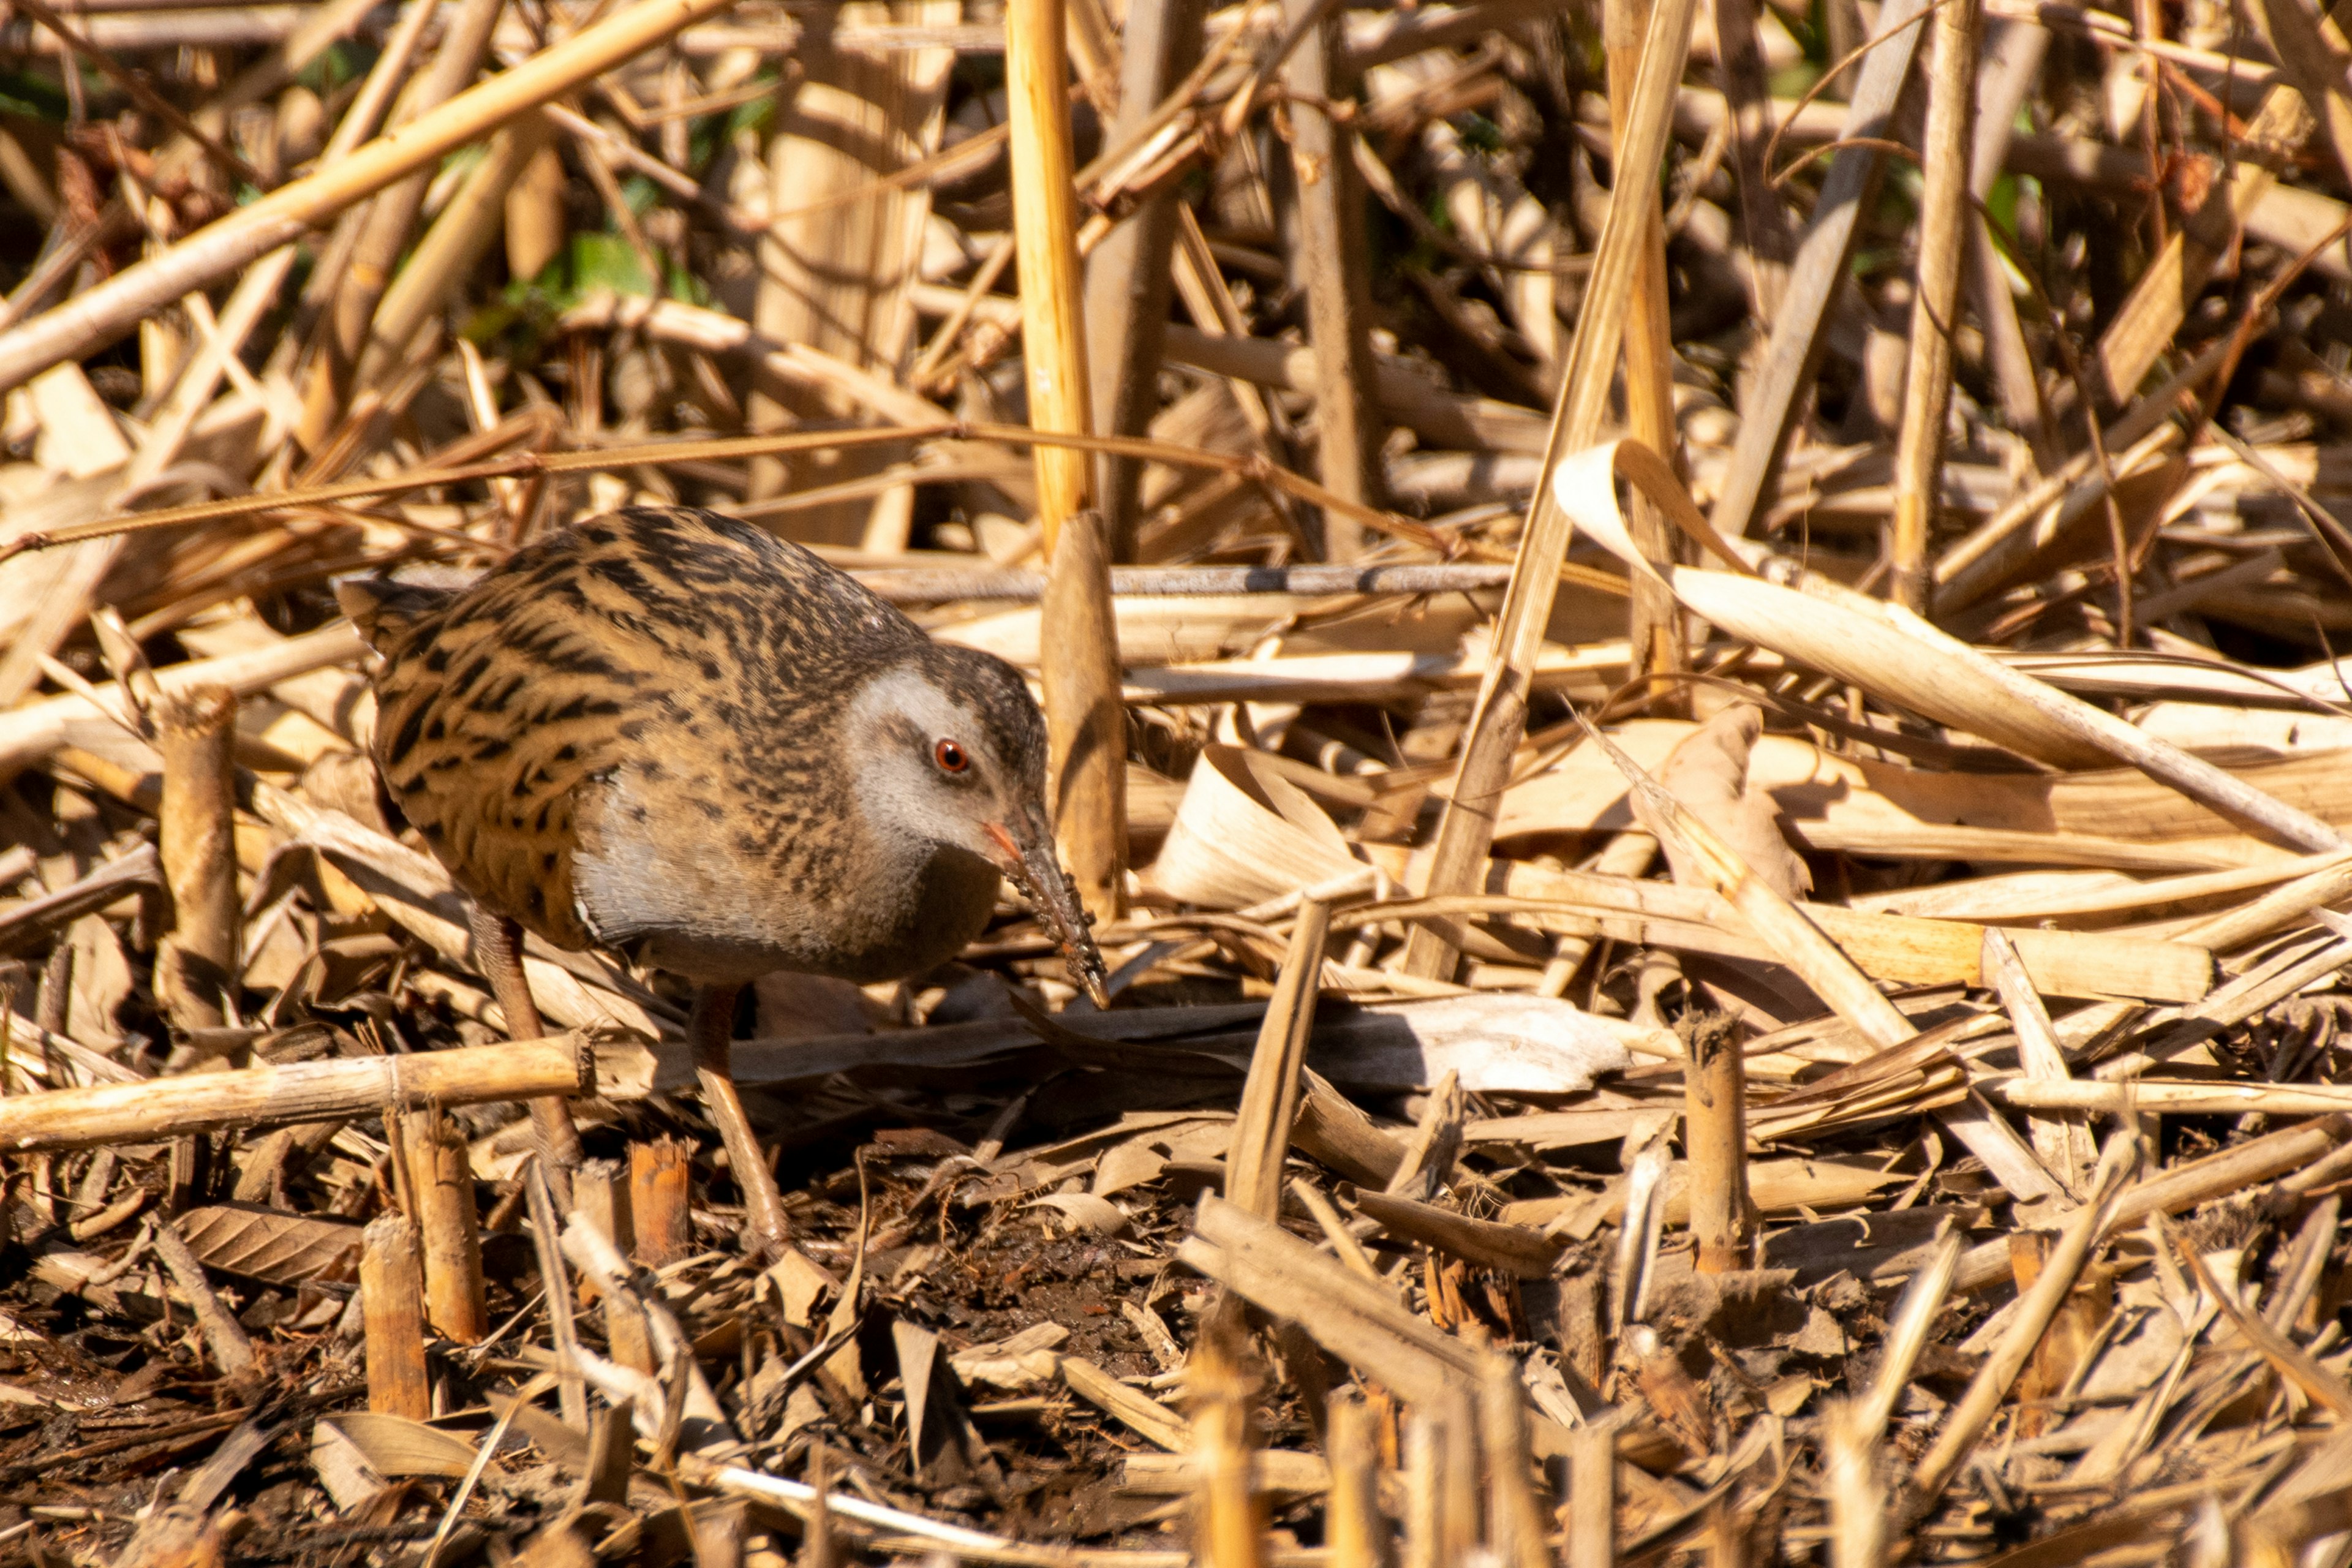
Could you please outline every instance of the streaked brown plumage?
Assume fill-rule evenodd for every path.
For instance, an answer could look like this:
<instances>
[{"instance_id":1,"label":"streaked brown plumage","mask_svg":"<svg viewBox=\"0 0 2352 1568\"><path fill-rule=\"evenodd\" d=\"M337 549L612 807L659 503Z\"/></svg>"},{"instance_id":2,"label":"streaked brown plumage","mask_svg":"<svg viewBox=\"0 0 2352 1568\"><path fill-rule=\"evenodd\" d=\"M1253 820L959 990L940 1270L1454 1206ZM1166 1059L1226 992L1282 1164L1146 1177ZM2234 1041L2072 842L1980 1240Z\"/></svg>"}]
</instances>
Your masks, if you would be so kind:
<instances>
[{"instance_id":1,"label":"streaked brown plumage","mask_svg":"<svg viewBox=\"0 0 2352 1568\"><path fill-rule=\"evenodd\" d=\"M1020 881L1071 957L1072 973L1098 994L1102 968L1053 846L1044 804L1045 726L1017 672L991 656L933 643L905 616L811 553L751 526L690 509L645 508L589 521L535 542L460 594L375 580L344 584L341 600L380 657L375 757L390 794L478 906L569 950L604 943L703 985L697 1041L731 1152L764 1172L746 1129L728 1129L733 1086L715 1084L736 989L759 974L783 968L868 982L915 973L955 953L985 926L1001 872ZM501 933L477 926L488 969L499 966Z\"/></svg>"}]
</instances>

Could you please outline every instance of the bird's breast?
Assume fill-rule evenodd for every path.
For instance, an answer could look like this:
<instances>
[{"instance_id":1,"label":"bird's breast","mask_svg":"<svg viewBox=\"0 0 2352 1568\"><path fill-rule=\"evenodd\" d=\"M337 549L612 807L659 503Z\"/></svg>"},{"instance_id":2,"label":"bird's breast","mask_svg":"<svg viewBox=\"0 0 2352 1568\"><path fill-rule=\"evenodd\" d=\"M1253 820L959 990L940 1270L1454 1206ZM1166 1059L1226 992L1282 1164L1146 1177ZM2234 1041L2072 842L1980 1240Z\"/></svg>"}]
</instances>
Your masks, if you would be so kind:
<instances>
[{"instance_id":1,"label":"bird's breast","mask_svg":"<svg viewBox=\"0 0 2352 1568\"><path fill-rule=\"evenodd\" d=\"M969 853L928 847L879 845L862 833L854 815L802 811L787 822L748 803L708 796L689 778L644 778L626 769L602 782L588 803L572 876L582 921L599 942L699 984L735 984L784 968L868 984L913 974L951 957L984 928L999 882L995 868Z\"/></svg>"}]
</instances>

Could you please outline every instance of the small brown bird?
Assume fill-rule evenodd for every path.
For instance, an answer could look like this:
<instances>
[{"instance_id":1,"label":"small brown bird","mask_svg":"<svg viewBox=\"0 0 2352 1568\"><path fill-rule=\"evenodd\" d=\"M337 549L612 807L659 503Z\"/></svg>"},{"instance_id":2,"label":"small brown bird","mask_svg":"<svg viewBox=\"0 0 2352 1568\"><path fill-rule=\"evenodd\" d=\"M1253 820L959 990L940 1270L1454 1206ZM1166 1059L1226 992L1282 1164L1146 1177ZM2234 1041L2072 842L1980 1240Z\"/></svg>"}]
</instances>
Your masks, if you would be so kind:
<instances>
[{"instance_id":1,"label":"small brown bird","mask_svg":"<svg viewBox=\"0 0 2352 1568\"><path fill-rule=\"evenodd\" d=\"M729 1076L729 1038L740 988L761 974L784 969L869 984L919 973L958 953L987 923L1003 875L1026 891L1080 984L1101 1004L1103 968L1076 896L1055 854L1045 798L1045 726L1018 672L990 654L934 643L905 616L806 550L742 522L689 508L632 508L550 534L456 594L376 578L344 582L338 597L381 659L373 755L389 793L474 904L477 955L518 1038L541 1032L520 971L519 924L564 950L601 944L698 985L690 1030L702 1087L725 1142L756 1247L772 1252L786 1236L779 1196ZM533 1105L546 1159L560 1168L578 1163L578 1142L562 1101Z\"/></svg>"}]
</instances>

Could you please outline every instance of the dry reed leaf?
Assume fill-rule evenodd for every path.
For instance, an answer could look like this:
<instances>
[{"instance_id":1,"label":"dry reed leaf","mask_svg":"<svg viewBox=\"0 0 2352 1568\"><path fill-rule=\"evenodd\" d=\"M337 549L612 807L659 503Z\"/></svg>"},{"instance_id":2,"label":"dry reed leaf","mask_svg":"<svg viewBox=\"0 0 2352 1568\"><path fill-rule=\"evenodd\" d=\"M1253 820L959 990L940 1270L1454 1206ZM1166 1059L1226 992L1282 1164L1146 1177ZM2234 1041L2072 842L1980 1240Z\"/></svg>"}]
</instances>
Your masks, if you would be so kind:
<instances>
[{"instance_id":1,"label":"dry reed leaf","mask_svg":"<svg viewBox=\"0 0 2352 1568\"><path fill-rule=\"evenodd\" d=\"M1213 745L1204 750L1194 767L1177 816L1147 878L1148 883L1174 898L1213 909L1244 908L1355 871L1361 866L1346 837L1320 807L1255 752L1234 746Z\"/></svg>"},{"instance_id":2,"label":"dry reed leaf","mask_svg":"<svg viewBox=\"0 0 2352 1568\"><path fill-rule=\"evenodd\" d=\"M1751 752L1762 731L1763 710L1753 703L1736 703L1722 710L1679 742L1654 773L1659 785L1720 836L1762 881L1786 899L1795 900L1811 888L1811 873L1780 832L1776 805L1766 791L1749 789L1748 764ZM1696 885L1696 875L1677 837L1652 821L1637 795L1630 800L1643 826L1660 840L1679 885Z\"/></svg>"}]
</instances>

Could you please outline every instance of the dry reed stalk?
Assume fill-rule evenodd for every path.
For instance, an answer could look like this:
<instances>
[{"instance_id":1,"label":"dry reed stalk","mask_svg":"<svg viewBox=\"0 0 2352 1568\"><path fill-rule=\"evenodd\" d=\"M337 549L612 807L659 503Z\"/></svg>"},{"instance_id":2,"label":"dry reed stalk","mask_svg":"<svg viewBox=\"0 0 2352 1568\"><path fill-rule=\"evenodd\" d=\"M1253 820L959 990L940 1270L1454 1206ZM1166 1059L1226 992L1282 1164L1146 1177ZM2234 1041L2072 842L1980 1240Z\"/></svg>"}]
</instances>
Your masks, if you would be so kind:
<instances>
[{"instance_id":1,"label":"dry reed stalk","mask_svg":"<svg viewBox=\"0 0 2352 1568\"><path fill-rule=\"evenodd\" d=\"M1585 733L1601 746L1652 814L1654 826L1683 839L1689 863L1703 882L1725 898L1767 949L1878 1050L1893 1050L1912 1040L1917 1032L1905 1016L1804 912L1756 875L1721 837L1662 788L1607 736L1585 724ZM1987 1165L2013 1195L2028 1203L2063 1191L2012 1129L1973 1093L1959 1105L1939 1111L1939 1117ZM1736 1145L1725 1137L1722 1146L1744 1149L1744 1135Z\"/></svg>"},{"instance_id":2,"label":"dry reed stalk","mask_svg":"<svg viewBox=\"0 0 2352 1568\"><path fill-rule=\"evenodd\" d=\"M1504 788L1525 730L1532 672L1546 633L1573 526L1546 485L1537 486L1509 590L1496 622L1495 652L1481 689L1430 861L1426 890L1433 896L1458 893L1472 888L1490 847ZM1664 153L1696 13L1695 0L1663 0L1653 13L1618 154L1624 170L1655 170ZM1592 442L1605 410L1626 321L1617 310L1580 311L1545 456L1545 468ZM1634 285L1651 235L1645 216L1655 208L1654 187L1646 181L1620 179L1613 192L1585 297L1606 301L1625 298ZM1399 966L1409 976L1435 979L1450 972L1459 953L1456 932L1432 922L1415 926Z\"/></svg>"},{"instance_id":3,"label":"dry reed stalk","mask_svg":"<svg viewBox=\"0 0 2352 1568\"><path fill-rule=\"evenodd\" d=\"M2009 427L2026 438L2042 472L2055 468L2063 458L2046 425L2038 370L2021 327L2005 268L1988 221L1980 212L1968 215L1968 285L1985 339L1985 355ZM1975 203L1983 204L2004 172L2017 115L2039 77L2051 35L2031 20L2005 19L1990 35L1979 78L1969 187Z\"/></svg>"},{"instance_id":4,"label":"dry reed stalk","mask_svg":"<svg viewBox=\"0 0 2352 1568\"><path fill-rule=\"evenodd\" d=\"M2326 10L2305 5L2301 0L2265 0L2252 8L2253 18L2297 91L2316 112L2339 169L2352 172L2352 94L2346 86L2347 67L2352 65L2352 52L2339 24Z\"/></svg>"},{"instance_id":5,"label":"dry reed stalk","mask_svg":"<svg viewBox=\"0 0 2352 1568\"><path fill-rule=\"evenodd\" d=\"M482 1273L478 1215L467 1142L455 1122L430 1106L397 1119L411 1209L417 1226L424 1271L426 1320L438 1333L460 1345L478 1342L489 1329Z\"/></svg>"},{"instance_id":6,"label":"dry reed stalk","mask_svg":"<svg viewBox=\"0 0 2352 1568\"><path fill-rule=\"evenodd\" d=\"M2237 245L2242 228L2254 208L2277 184L2275 168L2292 162L2316 126L2311 109L2295 90L2283 84L2271 88L2238 144L2252 160L2236 163L2230 178L2211 184L2205 200L2168 239L2109 322L2097 345L2097 365L2105 395L2119 404L2135 391L2179 331L2191 302Z\"/></svg>"},{"instance_id":7,"label":"dry reed stalk","mask_svg":"<svg viewBox=\"0 0 2352 1568\"><path fill-rule=\"evenodd\" d=\"M1296 186L1289 263L1291 277L1307 293L1308 340L1314 354L1318 476L1326 488L1358 504L1373 504L1381 492L1381 426L1370 399L1372 370L1369 281L1362 231L1363 197L1352 154L1352 132L1337 126L1329 108L1348 95L1337 10L1318 0L1284 0L1284 23L1298 38L1282 69L1289 99L1291 169ZM1368 542L1352 519L1325 515L1320 538L1327 560L1352 560Z\"/></svg>"},{"instance_id":8,"label":"dry reed stalk","mask_svg":"<svg viewBox=\"0 0 2352 1568\"><path fill-rule=\"evenodd\" d=\"M305 178L289 183L47 312L0 332L0 392L15 388L50 366L105 347L149 315L325 223L334 215L529 110L596 78L694 22L725 8L730 0L646 0L601 20Z\"/></svg>"},{"instance_id":9,"label":"dry reed stalk","mask_svg":"<svg viewBox=\"0 0 2352 1568\"><path fill-rule=\"evenodd\" d=\"M1997 928L1987 928L1983 947L1982 977L1995 988L2016 1032L2021 1067L2027 1078L2049 1085L2071 1084L2072 1077L2049 1014L2024 971L2013 943ZM2084 1117L2062 1113L2053 1116L2029 1118L2030 1138L2042 1162L2072 1193L2078 1195L2098 1156L2095 1143Z\"/></svg>"},{"instance_id":10,"label":"dry reed stalk","mask_svg":"<svg viewBox=\"0 0 2352 1568\"><path fill-rule=\"evenodd\" d=\"M1157 191L1097 244L1087 258L1085 310L1095 429L1107 434L1145 436L1160 404L1159 374L1173 279L1172 266L1180 203L1171 190ZM1118 145L1145 131L1158 107L1200 54L1201 7L1197 0L1146 0L1129 6L1123 33L1118 110L1105 129L1108 144ZM1141 463L1115 458L1097 462L1096 491L1113 562L1134 561L1140 521Z\"/></svg>"},{"instance_id":11,"label":"dry reed stalk","mask_svg":"<svg viewBox=\"0 0 2352 1568\"><path fill-rule=\"evenodd\" d=\"M507 193L501 215L505 252L509 278L520 280L535 279L563 249L569 234L563 202L567 178L560 153L551 142L540 146Z\"/></svg>"},{"instance_id":12,"label":"dry reed stalk","mask_svg":"<svg viewBox=\"0 0 2352 1568\"><path fill-rule=\"evenodd\" d=\"M418 241L399 273L377 300L355 374L361 385L381 381L404 363L421 332L472 273L503 227L508 196L518 180L551 147L553 132L544 114L527 110L514 117L492 140L488 151Z\"/></svg>"},{"instance_id":13,"label":"dry reed stalk","mask_svg":"<svg viewBox=\"0 0 2352 1568\"><path fill-rule=\"evenodd\" d=\"M1040 657L1049 740L1048 788L1059 843L1084 906L1099 921L1117 920L1126 908L1125 725L1104 522L1087 508L1088 460L1081 449L1040 445L1034 456L1043 548L1051 572ZM1041 432L1090 435L1092 413L1086 353L1063 5L1057 0L1020 0L1006 10L1006 64L1014 209L1030 425Z\"/></svg>"},{"instance_id":14,"label":"dry reed stalk","mask_svg":"<svg viewBox=\"0 0 2352 1568\"><path fill-rule=\"evenodd\" d=\"M424 1342L424 1290L416 1226L405 1215L389 1213L370 1223L364 1230L360 1278L369 1409L423 1422L432 1415L431 1391Z\"/></svg>"},{"instance_id":15,"label":"dry reed stalk","mask_svg":"<svg viewBox=\"0 0 2352 1568\"><path fill-rule=\"evenodd\" d=\"M1186 1363L1186 1384L1192 1401L1191 1429L1196 1479L1193 1534L1195 1555L1208 1568L1263 1568L1266 1562L1266 1509L1255 1485L1254 1459L1256 1446L1251 1414L1250 1389L1237 1353L1238 1328L1204 1320L1202 1334Z\"/></svg>"},{"instance_id":16,"label":"dry reed stalk","mask_svg":"<svg viewBox=\"0 0 2352 1568\"><path fill-rule=\"evenodd\" d=\"M534 1160L519 1178L524 1183L535 1257L540 1271L544 1310L547 1315L550 1342L555 1357L561 1410L566 1423L576 1430L586 1427L588 1416L585 1385L579 1369L579 1343L572 1310L572 1289L560 1246L560 1228L553 1197L543 1168Z\"/></svg>"},{"instance_id":17,"label":"dry reed stalk","mask_svg":"<svg viewBox=\"0 0 2352 1568\"><path fill-rule=\"evenodd\" d=\"M1324 1533L1331 1568L1385 1568L1390 1560L1391 1529L1379 1503L1380 1464L1371 1410L1359 1393L1345 1389L1330 1397L1326 1424L1326 1448L1330 1481Z\"/></svg>"},{"instance_id":18,"label":"dry reed stalk","mask_svg":"<svg viewBox=\"0 0 2352 1568\"><path fill-rule=\"evenodd\" d=\"M219 1027L227 1020L222 998L235 988L240 954L240 913L234 833L235 789L232 743L237 700L224 687L207 686L174 694L159 704L154 714L157 749L163 758L163 787L160 818L160 852L173 911L172 930L158 955L156 988L176 1027L183 1031Z\"/></svg>"},{"instance_id":19,"label":"dry reed stalk","mask_svg":"<svg viewBox=\"0 0 2352 1568\"><path fill-rule=\"evenodd\" d=\"M1841 148L1822 183L1790 270L1787 289L1753 380L1744 393L1740 429L1710 519L1719 532L1735 536L1748 533L1769 490L1825 342L1824 321L1838 289L1844 282L1863 207L1883 155L1875 143L1886 139L1921 32L1928 0L1893 0L1878 14L1874 45L1862 66L1840 136Z\"/></svg>"},{"instance_id":20,"label":"dry reed stalk","mask_svg":"<svg viewBox=\"0 0 2352 1568\"><path fill-rule=\"evenodd\" d=\"M750 226L759 237L760 280L751 314L758 333L773 343L804 345L885 380L902 368L917 327L907 289L915 279L931 206L929 190L898 179L939 148L952 53L938 49L869 50L833 39L805 49L797 80L780 100L776 127L765 148L769 221ZM844 403L825 390L787 383L755 384L746 405L747 428L756 431L841 416ZM903 448L878 447L808 455L792 469L792 489L803 489L873 475L905 455ZM850 500L802 514L793 524L797 538L840 544L857 544L866 534L874 507ZM893 6L859 0L838 12L835 28L873 22L952 23L961 16L958 0L927 0ZM784 488L785 465L771 460L753 464L751 495L761 499ZM625 138L599 138L599 146L631 146Z\"/></svg>"},{"instance_id":21,"label":"dry reed stalk","mask_svg":"<svg viewBox=\"0 0 2352 1568\"><path fill-rule=\"evenodd\" d=\"M1925 1265L1911 1278L1890 1316L1877 1369L1868 1390L1848 1406L1856 1440L1873 1447L1884 1433L1933 1329L1934 1322L1950 1291L1961 1253L1959 1236L1947 1233Z\"/></svg>"},{"instance_id":22,"label":"dry reed stalk","mask_svg":"<svg viewBox=\"0 0 2352 1568\"><path fill-rule=\"evenodd\" d=\"M61 1089L0 1098L0 1148L22 1151L102 1146L259 1125L335 1121L428 1102L446 1104L481 1103L556 1092L589 1092L595 1085L593 1058L577 1037L563 1037L381 1058L321 1060Z\"/></svg>"},{"instance_id":23,"label":"dry reed stalk","mask_svg":"<svg viewBox=\"0 0 2352 1568\"><path fill-rule=\"evenodd\" d=\"M1699 1273L1721 1273L1750 1267L1754 1247L1752 1210L1747 1181L1746 1082L1742 1047L1730 1029L1700 1026L1686 1032L1690 1058L1685 1067L1685 1145L1689 1167L1690 1226L1696 1247L1696 1267Z\"/></svg>"},{"instance_id":24,"label":"dry reed stalk","mask_svg":"<svg viewBox=\"0 0 2352 1568\"><path fill-rule=\"evenodd\" d=\"M1673 350L1664 228L1654 170L1620 163L1613 173L1615 182L1636 181L1648 194L1646 228L1625 309L1624 348L1625 407L1629 434L1679 468L1680 443L1672 395ZM1652 4L1650 0L1608 0L1603 8L1603 33L1612 145L1622 148ZM1686 667L1679 611L1670 594L1653 582L1636 581L1630 602L1629 640L1633 676L1672 674ZM1677 531L1647 499L1637 497L1629 524L1635 542L1654 562L1671 561L1680 548ZM1653 685L1653 712L1668 717L1679 710L1677 688Z\"/></svg>"},{"instance_id":25,"label":"dry reed stalk","mask_svg":"<svg viewBox=\"0 0 2352 1568\"><path fill-rule=\"evenodd\" d=\"M147 431L123 468L120 488L104 503L109 510L151 486L174 465L231 363L275 298L296 257L290 246L260 258L247 270L223 308L212 334L198 347L148 425ZM48 590L41 595L28 621L0 655L0 707L13 706L38 682L41 658L54 652L82 621L95 595L121 556L121 541L95 540L77 547L57 562Z\"/></svg>"},{"instance_id":26,"label":"dry reed stalk","mask_svg":"<svg viewBox=\"0 0 2352 1568\"><path fill-rule=\"evenodd\" d=\"M1270 997L1236 1113L1225 1188L1229 1200L1270 1221L1278 1217L1285 1163L1300 1101L1301 1074L1320 980L1330 910L1322 900L1302 899L1274 995Z\"/></svg>"},{"instance_id":27,"label":"dry reed stalk","mask_svg":"<svg viewBox=\"0 0 2352 1568\"><path fill-rule=\"evenodd\" d=\"M1438 1421L1431 1412L1416 1406L1406 1416L1402 1436L1402 1476L1405 1496L1401 1548L1402 1568L1443 1568L1445 1446Z\"/></svg>"},{"instance_id":28,"label":"dry reed stalk","mask_svg":"<svg viewBox=\"0 0 2352 1568\"><path fill-rule=\"evenodd\" d=\"M1824 1488L1828 1494L1832 1533L1829 1556L1832 1568L1881 1568L1886 1557L1887 1491L1879 1475L1877 1443L1848 1401L1832 1401L1826 1415Z\"/></svg>"},{"instance_id":29,"label":"dry reed stalk","mask_svg":"<svg viewBox=\"0 0 2352 1568\"><path fill-rule=\"evenodd\" d=\"M2127 1128L2112 1137L2102 1155L2091 1192L2070 1216L2033 1286L2019 1298L2018 1314L1975 1374L1964 1394L1950 1407L1936 1442L1913 1472L1913 1487L1925 1506L1935 1504L1997 1410L2071 1292L2114 1215L2118 1198L2137 1164L2140 1151L2136 1133Z\"/></svg>"},{"instance_id":30,"label":"dry reed stalk","mask_svg":"<svg viewBox=\"0 0 2352 1568\"><path fill-rule=\"evenodd\" d=\"M1490 1355L1481 1373L1478 1387L1478 1433L1487 1471L1487 1546L1503 1568L1551 1568L1544 1516L1533 1482L1534 1463L1524 1387L1515 1361L1506 1354Z\"/></svg>"},{"instance_id":31,"label":"dry reed stalk","mask_svg":"<svg viewBox=\"0 0 2352 1568\"><path fill-rule=\"evenodd\" d=\"M1927 544L1940 484L1951 385L1952 340L1958 330L1963 247L1972 216L1969 201L1976 70L1981 26L1978 0L1949 0L1936 12L1916 272L1902 419L1895 460L1895 507L1892 528L1892 595L1916 612L1927 612L1930 581Z\"/></svg>"},{"instance_id":32,"label":"dry reed stalk","mask_svg":"<svg viewBox=\"0 0 2352 1568\"><path fill-rule=\"evenodd\" d=\"M573 1175L573 1213L580 1220L594 1228L624 1256L632 1255L635 1244L629 1163L614 1158L584 1161ZM583 1292L589 1288L583 1280Z\"/></svg>"},{"instance_id":33,"label":"dry reed stalk","mask_svg":"<svg viewBox=\"0 0 2352 1568\"><path fill-rule=\"evenodd\" d=\"M252 1372L257 1363L254 1345L243 1326L212 1289L202 1265L169 1217L153 1221L150 1243L191 1303L202 1340L222 1371L233 1378Z\"/></svg>"},{"instance_id":34,"label":"dry reed stalk","mask_svg":"<svg viewBox=\"0 0 2352 1568\"><path fill-rule=\"evenodd\" d=\"M409 239L425 195L429 177L418 172L377 193L360 227L326 321L321 357L312 368L307 388L304 421L298 436L304 447L315 451L335 428L352 395L378 306ZM430 115L467 89L478 71L505 0L463 0L445 29L432 62L408 87L405 108L411 125Z\"/></svg>"},{"instance_id":35,"label":"dry reed stalk","mask_svg":"<svg viewBox=\"0 0 2352 1568\"><path fill-rule=\"evenodd\" d=\"M1612 1421L1602 1419L1589 1421L1571 1430L1569 1439L1569 1484L1563 1557L1567 1568L1615 1568L1617 1554L1616 1521L1616 1429Z\"/></svg>"},{"instance_id":36,"label":"dry reed stalk","mask_svg":"<svg viewBox=\"0 0 2352 1568\"><path fill-rule=\"evenodd\" d=\"M677 1139L662 1137L631 1142L628 1205L632 1219L630 1256L642 1266L657 1268L692 1255L693 1246L689 1211L692 1144ZM614 1236L609 1237L618 1247L624 1238Z\"/></svg>"}]
</instances>

